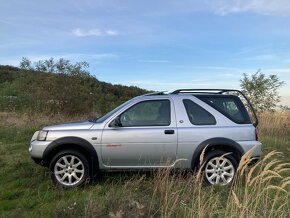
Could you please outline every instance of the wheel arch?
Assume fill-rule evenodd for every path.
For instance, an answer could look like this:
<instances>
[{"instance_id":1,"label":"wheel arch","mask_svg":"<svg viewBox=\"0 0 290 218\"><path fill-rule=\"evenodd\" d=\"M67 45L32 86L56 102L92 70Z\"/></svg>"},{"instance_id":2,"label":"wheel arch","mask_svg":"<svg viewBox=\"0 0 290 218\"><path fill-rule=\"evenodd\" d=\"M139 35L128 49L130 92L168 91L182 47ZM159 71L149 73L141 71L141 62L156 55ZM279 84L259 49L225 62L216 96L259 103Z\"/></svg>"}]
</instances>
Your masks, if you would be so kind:
<instances>
[{"instance_id":1,"label":"wheel arch","mask_svg":"<svg viewBox=\"0 0 290 218\"><path fill-rule=\"evenodd\" d=\"M53 157L59 152L68 149L72 149L76 150L80 152L87 157L90 165L92 176L94 176L98 170L99 166L98 157L98 155L92 144L86 140L78 137L63 137L58 139L57 139L49 144L45 150L43 154L43 162L45 166L48 166Z\"/></svg>"},{"instance_id":2,"label":"wheel arch","mask_svg":"<svg viewBox=\"0 0 290 218\"><path fill-rule=\"evenodd\" d=\"M232 154L239 163L240 159L244 153L244 151L241 146L241 145L231 139L219 137L215 138L208 139L200 143L194 151L191 163L192 169L196 170L199 165L200 160L200 156L205 148L205 152L204 155L213 150L219 150L227 152L232 152Z\"/></svg>"}]
</instances>

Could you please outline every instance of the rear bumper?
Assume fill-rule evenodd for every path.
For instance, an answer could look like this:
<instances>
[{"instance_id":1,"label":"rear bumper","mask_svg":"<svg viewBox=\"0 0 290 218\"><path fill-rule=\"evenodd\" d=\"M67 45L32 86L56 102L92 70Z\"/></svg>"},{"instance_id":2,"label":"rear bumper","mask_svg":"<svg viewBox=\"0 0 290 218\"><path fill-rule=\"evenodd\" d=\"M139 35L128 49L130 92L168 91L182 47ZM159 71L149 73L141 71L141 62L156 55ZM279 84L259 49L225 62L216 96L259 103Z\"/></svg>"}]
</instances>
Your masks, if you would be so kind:
<instances>
[{"instance_id":1,"label":"rear bumper","mask_svg":"<svg viewBox=\"0 0 290 218\"><path fill-rule=\"evenodd\" d=\"M261 157L262 153L262 143L258 141L238 141L238 142L241 146L244 151L244 153L248 152L249 151L253 148L253 150L251 156L255 159L259 159Z\"/></svg>"}]
</instances>

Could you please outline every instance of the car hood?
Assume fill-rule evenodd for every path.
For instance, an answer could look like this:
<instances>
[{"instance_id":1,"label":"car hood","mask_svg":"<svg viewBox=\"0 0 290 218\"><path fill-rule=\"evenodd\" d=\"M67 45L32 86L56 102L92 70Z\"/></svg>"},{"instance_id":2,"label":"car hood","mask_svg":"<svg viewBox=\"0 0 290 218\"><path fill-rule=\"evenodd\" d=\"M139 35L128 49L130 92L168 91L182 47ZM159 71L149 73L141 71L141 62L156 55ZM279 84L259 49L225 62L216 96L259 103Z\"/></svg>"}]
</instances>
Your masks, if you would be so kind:
<instances>
[{"instance_id":1,"label":"car hood","mask_svg":"<svg viewBox=\"0 0 290 218\"><path fill-rule=\"evenodd\" d=\"M94 124L94 123L87 120L83 121L79 121L63 123L55 125L47 126L42 129L44 130L72 130L77 129L75 130L90 129Z\"/></svg>"}]
</instances>

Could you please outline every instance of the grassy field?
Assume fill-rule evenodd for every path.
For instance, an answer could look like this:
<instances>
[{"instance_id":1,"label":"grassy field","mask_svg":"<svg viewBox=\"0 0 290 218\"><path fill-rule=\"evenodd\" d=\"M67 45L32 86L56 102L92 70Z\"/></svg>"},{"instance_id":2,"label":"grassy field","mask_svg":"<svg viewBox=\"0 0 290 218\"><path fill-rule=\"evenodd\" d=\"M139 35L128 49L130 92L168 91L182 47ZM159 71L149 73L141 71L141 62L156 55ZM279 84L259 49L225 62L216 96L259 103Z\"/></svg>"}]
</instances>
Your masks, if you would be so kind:
<instances>
[{"instance_id":1,"label":"grassy field","mask_svg":"<svg viewBox=\"0 0 290 218\"><path fill-rule=\"evenodd\" d=\"M54 187L50 180L47 169L34 164L28 154L28 144L33 132L45 124L64 121L71 118L56 117L52 118L42 117L30 117L21 115L1 113L0 118L0 217L117 217L246 217L290 217L290 165L283 164L290 161L290 113L270 113L261 115L259 130L263 145L264 159L252 168L246 168L241 164L239 169L240 175L237 184L232 187L223 187L219 186L207 187L200 182L200 175L191 175L173 174L165 170L152 173L112 173L102 174L87 187L71 190L64 190ZM274 150L278 152L270 152Z\"/></svg>"}]
</instances>

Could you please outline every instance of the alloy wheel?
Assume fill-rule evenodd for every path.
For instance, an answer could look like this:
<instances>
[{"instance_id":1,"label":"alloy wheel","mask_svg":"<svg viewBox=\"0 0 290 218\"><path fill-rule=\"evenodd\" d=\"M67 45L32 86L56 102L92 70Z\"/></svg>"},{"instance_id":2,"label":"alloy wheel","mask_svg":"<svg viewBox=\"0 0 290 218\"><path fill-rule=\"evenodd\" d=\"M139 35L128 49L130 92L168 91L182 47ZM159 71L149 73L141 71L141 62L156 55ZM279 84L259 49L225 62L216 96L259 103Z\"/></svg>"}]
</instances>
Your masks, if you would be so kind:
<instances>
[{"instance_id":1,"label":"alloy wheel","mask_svg":"<svg viewBox=\"0 0 290 218\"><path fill-rule=\"evenodd\" d=\"M54 168L54 172L55 176L59 183L66 186L71 186L75 185L81 181L85 173L85 170L83 162L76 156L74 155L67 155L60 157L55 164Z\"/></svg>"},{"instance_id":2,"label":"alloy wheel","mask_svg":"<svg viewBox=\"0 0 290 218\"><path fill-rule=\"evenodd\" d=\"M226 185L230 183L233 179L235 174L235 169L233 163L228 159L224 157L214 157L208 161L205 168L205 172L204 172L207 179L211 184L217 184Z\"/></svg>"}]
</instances>

